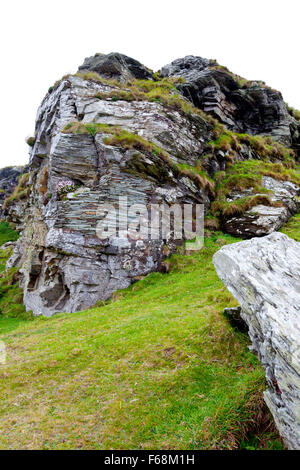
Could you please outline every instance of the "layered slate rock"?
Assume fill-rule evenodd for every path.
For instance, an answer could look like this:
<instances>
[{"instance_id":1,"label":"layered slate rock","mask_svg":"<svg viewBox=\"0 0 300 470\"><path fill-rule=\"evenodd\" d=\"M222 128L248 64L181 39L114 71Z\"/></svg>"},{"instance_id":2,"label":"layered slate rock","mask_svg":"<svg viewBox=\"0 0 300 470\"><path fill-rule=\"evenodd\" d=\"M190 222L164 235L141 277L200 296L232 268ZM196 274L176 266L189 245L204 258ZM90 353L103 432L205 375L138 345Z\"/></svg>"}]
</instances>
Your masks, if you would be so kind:
<instances>
[{"instance_id":1,"label":"layered slate rock","mask_svg":"<svg viewBox=\"0 0 300 470\"><path fill-rule=\"evenodd\" d=\"M269 135L289 146L293 146L299 153L300 137L300 124L290 115L284 102L281 93L266 86L262 81L246 81L228 71L225 67L221 67L214 61L195 56L187 56L176 60L162 68L161 72L164 77L182 77L184 83L177 86L181 92L196 106L213 115L229 128L237 132L253 134L264 134Z\"/></svg>"},{"instance_id":2,"label":"layered slate rock","mask_svg":"<svg viewBox=\"0 0 300 470\"><path fill-rule=\"evenodd\" d=\"M288 221L291 216L300 210L300 188L296 185L288 181L278 181L271 177L266 176L262 178L262 186L270 191L269 197L274 205L259 204L246 211L243 215L225 218L223 221L222 228L231 235L243 238L249 238L267 235L279 229L284 223ZM253 194L253 187L246 190L236 192L229 195L226 201L233 201Z\"/></svg>"},{"instance_id":3,"label":"layered slate rock","mask_svg":"<svg viewBox=\"0 0 300 470\"><path fill-rule=\"evenodd\" d=\"M219 277L241 305L241 316L248 326L253 350L258 356L266 372L268 388L264 394L265 400L274 418L277 427L289 449L300 449L300 295L300 244L282 233L274 233L262 238L255 238L223 247L214 255L213 262Z\"/></svg>"},{"instance_id":4,"label":"layered slate rock","mask_svg":"<svg viewBox=\"0 0 300 470\"><path fill-rule=\"evenodd\" d=\"M66 124L76 121L84 124L95 123L119 126L123 129L136 134L164 149L173 164L185 163L193 165L203 150L206 141L211 138L211 127L198 116L190 116L174 112L155 102L131 102L107 100L100 100L94 95L111 91L114 86L98 83L75 76L63 80L43 101L38 111L36 123L35 141L31 154L31 203L26 212L26 226L7 266L20 266L25 307L36 314L51 315L59 311L71 312L90 307L100 299L105 300L117 289L126 288L137 279L157 269L166 255L175 251L179 242L173 239L135 240L121 239L113 235L101 241L97 236L96 228L101 217L98 212L99 206L104 203L113 205L119 202L119 197L126 197L128 208L135 204L142 204L150 211L150 204L163 204L169 207L174 203L184 204L196 203L210 205L210 195L207 189L202 189L187 175L178 173L154 152L113 146L105 143L106 132L93 135L86 133L67 133L64 129ZM77 188L61 198L57 192L57 184L64 179L71 180Z\"/></svg>"},{"instance_id":5,"label":"layered slate rock","mask_svg":"<svg viewBox=\"0 0 300 470\"><path fill-rule=\"evenodd\" d=\"M122 82L134 79L145 79L152 78L152 72L138 61L123 54L118 53L102 54L99 53L85 59L83 64L79 68L80 72L88 71L95 72L107 79L116 79Z\"/></svg>"}]
</instances>

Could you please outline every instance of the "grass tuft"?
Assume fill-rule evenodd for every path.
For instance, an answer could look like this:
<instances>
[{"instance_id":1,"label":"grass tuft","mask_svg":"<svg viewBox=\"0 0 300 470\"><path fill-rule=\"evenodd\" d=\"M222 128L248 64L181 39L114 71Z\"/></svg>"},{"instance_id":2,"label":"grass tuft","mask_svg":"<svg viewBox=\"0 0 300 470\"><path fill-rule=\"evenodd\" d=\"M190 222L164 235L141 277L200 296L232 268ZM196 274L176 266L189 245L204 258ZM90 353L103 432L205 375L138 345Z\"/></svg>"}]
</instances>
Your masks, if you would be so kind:
<instances>
[{"instance_id":1,"label":"grass tuft","mask_svg":"<svg viewBox=\"0 0 300 470\"><path fill-rule=\"evenodd\" d=\"M31 186L28 185L29 177L29 173L22 174L17 185L11 195L9 196L4 200L2 208L3 210L7 208L15 202L21 199L26 199L29 195L31 190Z\"/></svg>"}]
</instances>

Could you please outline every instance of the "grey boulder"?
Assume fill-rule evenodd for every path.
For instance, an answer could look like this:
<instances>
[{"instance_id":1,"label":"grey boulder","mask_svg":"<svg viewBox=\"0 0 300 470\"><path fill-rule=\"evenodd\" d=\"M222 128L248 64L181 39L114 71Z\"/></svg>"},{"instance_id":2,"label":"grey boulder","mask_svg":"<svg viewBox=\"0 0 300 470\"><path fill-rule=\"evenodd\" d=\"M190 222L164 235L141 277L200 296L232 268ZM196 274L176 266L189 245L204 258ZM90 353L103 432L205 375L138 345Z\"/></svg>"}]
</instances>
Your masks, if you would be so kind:
<instances>
[{"instance_id":1,"label":"grey boulder","mask_svg":"<svg viewBox=\"0 0 300 470\"><path fill-rule=\"evenodd\" d=\"M123 54L117 53L112 53L108 54L96 54L85 59L83 64L79 67L79 71L88 71L95 72L107 79L116 79L122 82L132 79L147 79L152 78L152 74L150 70L144 66L138 61Z\"/></svg>"},{"instance_id":2,"label":"grey boulder","mask_svg":"<svg viewBox=\"0 0 300 470\"><path fill-rule=\"evenodd\" d=\"M213 256L213 262L219 277L241 305L241 316L249 328L249 335L252 342L252 349L258 356L265 370L268 387L264 394L265 400L274 418L277 427L284 441L289 449L300 449L300 244L281 233L274 233L262 238L255 238L223 247Z\"/></svg>"}]
</instances>

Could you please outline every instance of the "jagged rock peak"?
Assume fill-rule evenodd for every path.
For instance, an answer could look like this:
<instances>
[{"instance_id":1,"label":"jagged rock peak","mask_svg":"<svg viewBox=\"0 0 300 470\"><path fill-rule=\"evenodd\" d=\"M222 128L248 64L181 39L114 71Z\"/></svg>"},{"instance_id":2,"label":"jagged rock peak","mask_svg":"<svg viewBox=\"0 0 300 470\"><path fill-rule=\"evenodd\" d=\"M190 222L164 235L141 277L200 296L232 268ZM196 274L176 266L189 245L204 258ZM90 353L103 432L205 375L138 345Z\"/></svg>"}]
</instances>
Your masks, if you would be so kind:
<instances>
[{"instance_id":1,"label":"jagged rock peak","mask_svg":"<svg viewBox=\"0 0 300 470\"><path fill-rule=\"evenodd\" d=\"M83 64L78 69L80 72L85 71L95 72L107 79L116 79L122 82L136 78L137 79L148 79L152 78L152 72L138 61L123 54L113 52L108 54L99 54L99 53L85 59Z\"/></svg>"},{"instance_id":2,"label":"jagged rock peak","mask_svg":"<svg viewBox=\"0 0 300 470\"><path fill-rule=\"evenodd\" d=\"M188 55L183 58L179 58L173 61L169 64L162 67L161 72L162 76L166 77L167 76L172 76L177 74L186 75L193 70L201 71L209 67L209 66L216 65L216 61L214 60L203 58L199 56Z\"/></svg>"},{"instance_id":3,"label":"jagged rock peak","mask_svg":"<svg viewBox=\"0 0 300 470\"><path fill-rule=\"evenodd\" d=\"M261 81L249 81L231 72L227 68L220 65L214 60L189 55L183 58L178 59L160 69L163 77L180 77L184 79L184 83L178 85L179 91L196 106L215 117L230 129L241 133L270 135L285 145L293 147L297 152L300 147L300 124L290 114L280 92L274 90Z\"/></svg>"}]
</instances>

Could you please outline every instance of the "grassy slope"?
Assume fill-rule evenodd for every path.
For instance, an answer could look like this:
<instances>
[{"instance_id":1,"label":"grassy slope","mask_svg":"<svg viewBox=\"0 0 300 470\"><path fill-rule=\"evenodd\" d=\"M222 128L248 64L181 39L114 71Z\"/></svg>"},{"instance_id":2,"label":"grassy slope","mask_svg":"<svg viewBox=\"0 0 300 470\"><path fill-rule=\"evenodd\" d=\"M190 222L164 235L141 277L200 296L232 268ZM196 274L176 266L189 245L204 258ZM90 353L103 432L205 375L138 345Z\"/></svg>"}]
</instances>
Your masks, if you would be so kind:
<instances>
[{"instance_id":1,"label":"grassy slope","mask_svg":"<svg viewBox=\"0 0 300 470\"><path fill-rule=\"evenodd\" d=\"M220 233L206 241L206 246L202 251L191 256L173 255L171 272L167 274L154 273L124 291L119 292L113 302L75 314L61 314L49 319L40 318L14 325L11 319L0 321L1 339L6 343L8 355L7 364L0 369L0 448L64 448L159 449L235 448L243 438L243 429L248 429L261 411L261 393L265 386L263 370L254 356L249 352L247 336L234 330L222 314L223 308L236 303L219 280L211 262L212 255L223 243L231 243L237 240ZM280 447L275 437L264 435L265 447Z\"/></svg>"}]
</instances>

